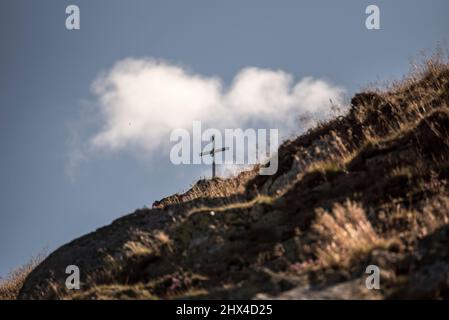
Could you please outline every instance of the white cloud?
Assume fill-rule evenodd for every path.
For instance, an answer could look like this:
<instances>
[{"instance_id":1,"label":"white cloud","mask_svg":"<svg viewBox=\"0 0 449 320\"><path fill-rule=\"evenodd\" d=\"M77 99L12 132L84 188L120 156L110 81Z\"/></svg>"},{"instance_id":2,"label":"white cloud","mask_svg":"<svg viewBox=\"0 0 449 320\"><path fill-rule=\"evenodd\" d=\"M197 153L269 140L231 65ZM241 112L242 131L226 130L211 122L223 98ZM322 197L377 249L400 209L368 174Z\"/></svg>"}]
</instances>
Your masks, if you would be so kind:
<instances>
[{"instance_id":1,"label":"white cloud","mask_svg":"<svg viewBox=\"0 0 449 320\"><path fill-rule=\"evenodd\" d=\"M117 62L110 70L99 75L92 83L92 91L95 99L84 106L79 121L69 129L69 158L65 169L72 180L80 162L99 152L110 152L127 151L139 156L151 156L157 153L168 156L172 145L169 140L171 131L180 127L191 131L193 120L200 120L203 128L229 129L266 128L278 128L281 138L308 129L315 121L300 125L298 119L301 114L311 114L314 120L323 120L331 116L331 99L334 105L342 105L345 90L323 80L306 77L295 83L293 75L281 70L273 70L250 67L242 69L234 78L230 85L225 86L220 78L196 74L181 66L150 58L142 59L129 58ZM241 170L242 166L233 165L228 163L218 169L225 175Z\"/></svg>"},{"instance_id":2,"label":"white cloud","mask_svg":"<svg viewBox=\"0 0 449 320\"><path fill-rule=\"evenodd\" d=\"M116 151L129 147L140 152L151 153L168 147L170 132L176 128L191 129L193 120L201 120L205 126L221 129L228 128L245 128L249 125L270 128L279 128L281 133L285 135L300 130L296 118L304 112L310 112L323 119L329 116L330 108L330 98L336 104L341 104L344 91L341 87L331 85L325 81L311 78L305 78L295 83L292 75L280 70L273 70L254 68L244 68L237 74L229 87L225 87L218 77L209 77L193 73L182 67L162 61L149 59L126 59L118 62L107 72L98 77L91 86L97 101L95 105L99 108L101 125L89 140L90 147Z\"/></svg>"}]
</instances>

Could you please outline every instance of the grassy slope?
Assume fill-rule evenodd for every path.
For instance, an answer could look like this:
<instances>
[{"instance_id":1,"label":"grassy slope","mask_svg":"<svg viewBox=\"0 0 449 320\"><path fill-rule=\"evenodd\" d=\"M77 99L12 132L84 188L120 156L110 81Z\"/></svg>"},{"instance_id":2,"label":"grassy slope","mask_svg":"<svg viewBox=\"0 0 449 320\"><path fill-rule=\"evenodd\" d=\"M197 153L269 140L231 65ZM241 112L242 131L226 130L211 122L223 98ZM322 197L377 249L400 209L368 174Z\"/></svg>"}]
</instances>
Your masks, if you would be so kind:
<instances>
[{"instance_id":1,"label":"grassy slope","mask_svg":"<svg viewBox=\"0 0 449 320\"><path fill-rule=\"evenodd\" d=\"M285 142L279 150L279 172L273 176L258 176L255 170L227 180L201 181L183 195L172 196L155 203L154 209L143 209L83 238L61 248L30 276L20 298L177 298L181 297L210 298L260 298L269 297L294 298L449 298L449 195L447 182L449 175L449 65L440 59L432 58L407 78L385 90L374 90L356 95L352 100L351 110L344 116L322 124L303 135ZM110 249L109 239L116 241L116 229L124 239L94 265L86 264L83 268L88 274L80 292L67 292L60 284L61 280L48 276L66 256L74 256L81 248L96 257ZM381 290L373 292L363 288L364 270L370 263L381 267ZM154 230L145 229L144 218L158 215L170 217L170 221L162 223ZM85 248L89 238L100 239L110 237L103 248ZM119 259L114 255L117 250L127 252Z\"/></svg>"}]
</instances>

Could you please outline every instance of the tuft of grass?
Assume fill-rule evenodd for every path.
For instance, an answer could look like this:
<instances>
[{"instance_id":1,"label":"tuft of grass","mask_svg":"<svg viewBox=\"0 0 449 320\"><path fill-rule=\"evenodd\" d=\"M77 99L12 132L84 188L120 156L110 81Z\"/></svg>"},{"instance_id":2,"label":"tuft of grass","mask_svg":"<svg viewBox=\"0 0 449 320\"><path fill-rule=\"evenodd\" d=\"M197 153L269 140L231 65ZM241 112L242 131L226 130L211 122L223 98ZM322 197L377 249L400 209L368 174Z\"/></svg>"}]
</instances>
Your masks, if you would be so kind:
<instances>
[{"instance_id":1,"label":"tuft of grass","mask_svg":"<svg viewBox=\"0 0 449 320\"><path fill-rule=\"evenodd\" d=\"M311 172L316 171L321 173L340 172L345 170L344 166L340 163L335 161L317 161L313 163L307 168L307 172Z\"/></svg>"},{"instance_id":2,"label":"tuft of grass","mask_svg":"<svg viewBox=\"0 0 449 320\"><path fill-rule=\"evenodd\" d=\"M16 300L19 293L28 275L43 261L46 255L42 253L32 258L29 262L22 266L21 266L10 272L6 279L0 281L0 300Z\"/></svg>"},{"instance_id":3,"label":"tuft of grass","mask_svg":"<svg viewBox=\"0 0 449 320\"><path fill-rule=\"evenodd\" d=\"M401 166L394 168L391 173L391 177L406 177L409 179L413 177L414 173L414 168L411 166Z\"/></svg>"},{"instance_id":4,"label":"tuft of grass","mask_svg":"<svg viewBox=\"0 0 449 320\"><path fill-rule=\"evenodd\" d=\"M343 204L335 204L331 212L320 209L317 210L317 219L312 226L312 230L316 235L318 240L315 249L318 260L322 262L325 266L340 265L344 265L350 261L356 255L358 256L367 253L375 247L382 246L387 242L378 236L366 216L364 209L358 204L348 200Z\"/></svg>"}]
</instances>

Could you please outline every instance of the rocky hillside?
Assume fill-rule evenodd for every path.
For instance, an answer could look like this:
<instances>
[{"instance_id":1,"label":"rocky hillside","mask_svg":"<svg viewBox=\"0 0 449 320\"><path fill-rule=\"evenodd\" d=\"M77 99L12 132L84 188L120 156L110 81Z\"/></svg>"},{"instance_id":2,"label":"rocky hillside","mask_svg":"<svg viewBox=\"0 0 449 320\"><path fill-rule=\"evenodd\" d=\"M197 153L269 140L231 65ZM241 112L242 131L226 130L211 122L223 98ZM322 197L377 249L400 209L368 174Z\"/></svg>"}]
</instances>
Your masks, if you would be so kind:
<instances>
[{"instance_id":1,"label":"rocky hillside","mask_svg":"<svg viewBox=\"0 0 449 320\"><path fill-rule=\"evenodd\" d=\"M63 246L47 257L28 277L19 295L19 299L98 299L253 298L307 299L350 298L384 299L393 298L449 298L449 96L449 65L444 61L432 58L401 82L390 84L387 89L367 91L353 96L348 114L319 125L305 134L284 142L279 151L279 170L274 176L257 176L257 168L233 178L200 181L184 194L178 194L154 203L152 209L140 209L110 224ZM81 273L81 290L69 291L65 288L65 267L74 264L80 267ZM380 290L368 290L365 286L365 270L368 265L378 265L381 271Z\"/></svg>"}]
</instances>

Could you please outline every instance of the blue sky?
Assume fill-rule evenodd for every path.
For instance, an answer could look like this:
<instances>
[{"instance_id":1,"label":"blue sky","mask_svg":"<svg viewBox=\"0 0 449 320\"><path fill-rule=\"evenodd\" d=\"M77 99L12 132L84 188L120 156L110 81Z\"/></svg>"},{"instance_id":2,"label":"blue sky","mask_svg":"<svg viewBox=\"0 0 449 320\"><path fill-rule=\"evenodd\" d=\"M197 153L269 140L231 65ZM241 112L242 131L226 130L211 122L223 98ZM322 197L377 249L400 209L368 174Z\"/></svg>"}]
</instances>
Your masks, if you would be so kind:
<instances>
[{"instance_id":1,"label":"blue sky","mask_svg":"<svg viewBox=\"0 0 449 320\"><path fill-rule=\"evenodd\" d=\"M272 0L222 1L104 1L58 1L4 0L0 5L0 277L44 249L50 251L75 238L111 222L116 218L163 197L187 188L204 172L204 167L176 167L167 160L166 149L152 151L151 156L139 155L139 151L127 148L114 152L105 148L91 150L69 175L68 168L75 145L86 145L91 137L101 130L101 123L89 118L87 110L97 103L98 97L92 91L92 84L102 72L109 72L116 62L129 58L141 59L151 57L179 65L201 76L219 78L224 87L229 86L243 68L252 67L267 70L283 70L294 78L295 83L308 76L345 88L349 96L373 81L400 78L409 69L409 59L418 56L422 49L434 49L439 42L449 43L449 2L445 0L418 1L412 0L276 1ZM365 7L370 4L379 5L381 12L381 30L370 31L365 28ZM77 4L81 12L81 30L69 31L65 28L65 7L70 4ZM149 139L148 144L166 143Z\"/></svg>"}]
</instances>

